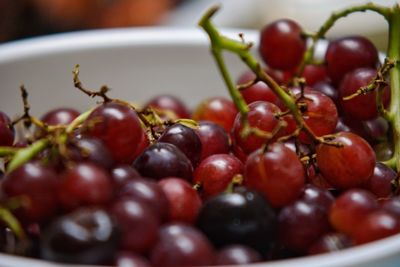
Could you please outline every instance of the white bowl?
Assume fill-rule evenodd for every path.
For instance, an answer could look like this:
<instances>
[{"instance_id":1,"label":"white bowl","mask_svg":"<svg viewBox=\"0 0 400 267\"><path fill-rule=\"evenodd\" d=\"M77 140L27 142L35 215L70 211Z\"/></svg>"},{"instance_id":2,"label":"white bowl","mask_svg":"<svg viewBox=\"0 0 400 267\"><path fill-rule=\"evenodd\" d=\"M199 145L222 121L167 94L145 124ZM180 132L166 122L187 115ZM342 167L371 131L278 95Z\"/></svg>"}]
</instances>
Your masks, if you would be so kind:
<instances>
[{"instance_id":1,"label":"white bowl","mask_svg":"<svg viewBox=\"0 0 400 267\"><path fill-rule=\"evenodd\" d=\"M32 107L32 113L39 116L44 112L54 107L69 106L77 108L82 111L87 109L96 102L74 89L71 72L76 63L81 65L81 79L88 88L98 88L105 83L112 87L111 97L116 97L137 102L142 102L157 94L164 93L171 93L183 98L191 107L207 96L227 95L224 85L211 56L207 36L200 29L173 29L147 28L127 30L106 30L65 34L21 41L0 45L0 110L10 114L22 113L22 104L18 87L23 83L29 91L29 101ZM263 267L400 267L400 234L392 237L372 243L329 254L256 264L254 266ZM0 253L0 267L53 267L68 266L43 261L11 256ZM229 68L235 78L246 67L233 55L227 54ZM257 31L224 30L225 35L236 36L240 32L244 32L247 40L257 43Z\"/></svg>"}]
</instances>

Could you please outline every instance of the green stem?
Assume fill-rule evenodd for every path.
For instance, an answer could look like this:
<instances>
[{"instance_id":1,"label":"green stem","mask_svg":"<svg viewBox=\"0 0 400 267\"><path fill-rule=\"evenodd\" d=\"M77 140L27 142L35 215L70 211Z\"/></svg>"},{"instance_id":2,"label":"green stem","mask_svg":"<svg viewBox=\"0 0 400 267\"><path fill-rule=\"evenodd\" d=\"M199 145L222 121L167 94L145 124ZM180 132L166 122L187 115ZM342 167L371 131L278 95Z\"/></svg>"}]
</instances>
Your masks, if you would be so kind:
<instances>
[{"instance_id":1,"label":"green stem","mask_svg":"<svg viewBox=\"0 0 400 267\"><path fill-rule=\"evenodd\" d=\"M366 4L352 7L348 8L332 13L331 15L319 29L311 38L312 42L306 51L303 58L302 62L298 68L297 73L299 77L302 74L306 65L312 62L314 56L315 46L316 42L321 39L325 38L325 36L329 29L331 29L336 22L340 19L345 17L352 13L359 12L372 11L382 15L384 18L388 19L390 15L391 10L389 8L371 3Z\"/></svg>"},{"instance_id":2,"label":"green stem","mask_svg":"<svg viewBox=\"0 0 400 267\"><path fill-rule=\"evenodd\" d=\"M25 239L25 233L20 223L19 222L9 210L5 208L0 206L0 221L3 221L13 232L17 237L21 240Z\"/></svg>"},{"instance_id":3,"label":"green stem","mask_svg":"<svg viewBox=\"0 0 400 267\"><path fill-rule=\"evenodd\" d=\"M389 37L388 58L394 61L395 65L389 72L390 78L391 98L391 102L389 108L389 113L393 116L392 125L394 148L394 153L393 157L395 160L396 170L399 171L400 169L400 5L398 4L392 8L390 13L388 17L389 27Z\"/></svg>"},{"instance_id":4,"label":"green stem","mask_svg":"<svg viewBox=\"0 0 400 267\"><path fill-rule=\"evenodd\" d=\"M209 37L211 42L212 51L230 93L239 110L242 115L247 114L248 108L239 91L233 84L231 79L226 69L226 67L221 54L221 51L226 50L238 55L242 60L256 75L258 80L265 82L274 92L291 112L299 128L306 132L310 139L319 142L319 141L312 131L304 122L301 112L300 112L294 99L281 87L275 82L273 78L264 71L259 63L249 51L251 44L249 44L231 39L221 35L220 34L210 19L215 14L219 7L214 7L208 10L198 24L205 30Z\"/></svg>"},{"instance_id":5,"label":"green stem","mask_svg":"<svg viewBox=\"0 0 400 267\"><path fill-rule=\"evenodd\" d=\"M9 156L11 156L15 154L18 150L18 148L11 147L5 146L4 147L0 147L0 157Z\"/></svg>"},{"instance_id":6,"label":"green stem","mask_svg":"<svg viewBox=\"0 0 400 267\"><path fill-rule=\"evenodd\" d=\"M81 114L76 118L68 125L66 129L66 133L69 134L73 132L78 126L84 122L93 110L91 109Z\"/></svg>"},{"instance_id":7,"label":"green stem","mask_svg":"<svg viewBox=\"0 0 400 267\"><path fill-rule=\"evenodd\" d=\"M22 148L17 151L12 159L7 166L7 172L11 172L17 168L30 160L43 150L49 145L49 140L47 139L40 139L31 145L25 148Z\"/></svg>"}]
</instances>

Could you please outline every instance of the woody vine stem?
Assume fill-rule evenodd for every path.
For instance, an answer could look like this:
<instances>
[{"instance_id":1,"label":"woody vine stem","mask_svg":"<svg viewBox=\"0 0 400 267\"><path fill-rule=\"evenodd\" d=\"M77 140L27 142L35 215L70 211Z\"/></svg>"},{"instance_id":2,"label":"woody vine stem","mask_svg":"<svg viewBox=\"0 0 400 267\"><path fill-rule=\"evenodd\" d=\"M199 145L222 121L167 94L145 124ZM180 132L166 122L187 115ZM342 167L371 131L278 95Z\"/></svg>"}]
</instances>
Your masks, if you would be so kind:
<instances>
[{"instance_id":1,"label":"woody vine stem","mask_svg":"<svg viewBox=\"0 0 400 267\"><path fill-rule=\"evenodd\" d=\"M381 110L380 112L389 123L391 127L393 139L394 151L393 157L385 163L394 169L400 172L400 5L397 4L392 7L385 7L371 3L357 6L344 9L334 13L327 19L317 32L308 35L311 39L311 44L306 51L302 62L297 71L297 75L301 76L305 65L313 61L315 43L320 39L324 38L329 29L333 27L336 21L350 14L357 12L373 11L379 14L385 18L389 25L389 44L387 52L387 60L393 65L389 71L391 94L391 102L388 110ZM200 20L199 24L209 36L211 43L211 50L226 85L231 96L243 118L245 125L248 125L247 121L248 108L239 91L235 86L225 64L222 54L224 50L231 52L239 56L246 65L253 71L256 76L256 81L263 81L268 85L286 106L292 114L297 124L298 129L305 132L314 143L324 142L324 138L315 136L311 129L306 125L294 98L273 80L262 68L260 64L250 52L251 45L242 41L238 41L221 35L210 19L218 11L219 7L215 6L208 10ZM382 97L378 91L377 98Z\"/></svg>"}]
</instances>

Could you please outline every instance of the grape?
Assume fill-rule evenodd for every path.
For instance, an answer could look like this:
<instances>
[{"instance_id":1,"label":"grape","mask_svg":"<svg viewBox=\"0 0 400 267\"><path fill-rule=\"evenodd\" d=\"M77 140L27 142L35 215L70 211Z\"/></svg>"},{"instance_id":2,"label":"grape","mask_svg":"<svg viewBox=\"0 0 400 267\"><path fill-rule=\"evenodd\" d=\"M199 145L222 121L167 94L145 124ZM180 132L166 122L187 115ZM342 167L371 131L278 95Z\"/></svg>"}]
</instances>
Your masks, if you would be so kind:
<instances>
[{"instance_id":1,"label":"grape","mask_svg":"<svg viewBox=\"0 0 400 267\"><path fill-rule=\"evenodd\" d=\"M41 121L49 125L67 125L69 124L76 118L80 115L80 112L74 109L70 108L58 108L50 111L46 113L41 117Z\"/></svg>"},{"instance_id":2,"label":"grape","mask_svg":"<svg viewBox=\"0 0 400 267\"><path fill-rule=\"evenodd\" d=\"M159 95L149 100L144 106L146 107L150 107L156 110L156 111L173 112L176 118L190 118L190 114L187 107L185 105L181 100L174 96L170 95Z\"/></svg>"},{"instance_id":3,"label":"grape","mask_svg":"<svg viewBox=\"0 0 400 267\"><path fill-rule=\"evenodd\" d=\"M55 212L58 206L57 195L57 177L54 170L41 164L38 162L29 162L6 174L1 184L1 188L4 193L6 198L16 197L23 201L21 207L17 210L21 215L23 219L30 221L44 221L49 219Z\"/></svg>"},{"instance_id":4,"label":"grape","mask_svg":"<svg viewBox=\"0 0 400 267\"><path fill-rule=\"evenodd\" d=\"M363 95L357 96L349 100L342 99L353 94L362 87L367 86L375 76L377 72L375 69L369 68L358 68L349 73L345 76L340 84L339 91L339 100L342 108L346 115L351 117L357 120L369 120L374 118L378 116L378 112L376 102L376 92L370 93ZM387 86L383 94L383 102L386 107L389 102L390 93Z\"/></svg>"},{"instance_id":5,"label":"grape","mask_svg":"<svg viewBox=\"0 0 400 267\"><path fill-rule=\"evenodd\" d=\"M309 65L306 65L303 71L302 75L305 79L308 86L310 86L315 87L313 86L319 83L325 82L328 80L326 67L323 65L307 64Z\"/></svg>"},{"instance_id":6,"label":"grape","mask_svg":"<svg viewBox=\"0 0 400 267\"><path fill-rule=\"evenodd\" d=\"M279 120L275 116L281 111L277 106L271 103L262 101L257 101L249 104L249 111L247 114L247 119L249 127L256 128L263 131L271 133L279 126ZM247 137L242 137L242 131L244 127L243 122L243 118L239 112L235 120L232 131L233 131L233 138L234 144L239 146L246 154L249 154L262 146L268 139L262 136L258 136L254 133L250 133ZM280 131L277 136L282 135L282 131Z\"/></svg>"},{"instance_id":7,"label":"grape","mask_svg":"<svg viewBox=\"0 0 400 267\"><path fill-rule=\"evenodd\" d=\"M281 105L279 98L275 94L272 89L267 86L264 82L258 80L258 82L242 90L241 89L241 94L247 104L258 101L263 101L272 103L277 105ZM255 76L254 72L249 71L243 73L239 78L237 83L240 85L245 84L254 80Z\"/></svg>"},{"instance_id":8,"label":"grape","mask_svg":"<svg viewBox=\"0 0 400 267\"><path fill-rule=\"evenodd\" d=\"M99 106L94 110L91 113L83 125L83 129L82 132L83 136L94 137L100 139L106 146L116 162L121 163L131 163L135 154L135 152L142 138L142 129L137 114L129 107L116 103L110 102Z\"/></svg>"},{"instance_id":9,"label":"grape","mask_svg":"<svg viewBox=\"0 0 400 267\"><path fill-rule=\"evenodd\" d=\"M381 208L384 211L386 211L397 217L399 220L400 218L400 196L396 196L387 200L382 203Z\"/></svg>"},{"instance_id":10,"label":"grape","mask_svg":"<svg viewBox=\"0 0 400 267\"><path fill-rule=\"evenodd\" d=\"M282 244L286 246L289 249L299 252L306 252L313 242L317 240L321 236L330 230L328 215L327 211L322 207L309 202L300 200L284 207L280 212L278 216L278 224L279 238Z\"/></svg>"},{"instance_id":11,"label":"grape","mask_svg":"<svg viewBox=\"0 0 400 267\"><path fill-rule=\"evenodd\" d=\"M216 195L226 190L235 175L243 173L243 165L241 161L234 156L227 154L216 154L204 159L196 169L194 173L194 177L193 182L201 185L201 191L204 198L208 198L212 196Z\"/></svg>"},{"instance_id":12,"label":"grape","mask_svg":"<svg viewBox=\"0 0 400 267\"><path fill-rule=\"evenodd\" d=\"M173 267L196 266L208 266L213 264L215 259L215 252L212 246L205 236L195 228L187 225L176 223L164 225L164 226L160 228L158 241L153 248L150 256L151 262L154 267Z\"/></svg>"},{"instance_id":13,"label":"grape","mask_svg":"<svg viewBox=\"0 0 400 267\"><path fill-rule=\"evenodd\" d=\"M305 181L304 169L295 152L294 152L281 143L273 143L267 147L266 151L258 150L252 153L248 158L245 165L244 178L245 176L244 184L249 187L261 192L271 204L274 207L283 207L296 199L301 194Z\"/></svg>"},{"instance_id":14,"label":"grape","mask_svg":"<svg viewBox=\"0 0 400 267\"><path fill-rule=\"evenodd\" d=\"M151 267L150 262L144 257L138 254L130 252L120 252L117 254L115 262L116 262L116 267Z\"/></svg>"},{"instance_id":15,"label":"grape","mask_svg":"<svg viewBox=\"0 0 400 267\"><path fill-rule=\"evenodd\" d=\"M303 202L319 206L320 208L326 210L324 211L329 211L329 210L331 206L334 201L334 198L332 194L326 189L320 188L309 184L304 187L304 189L303 193L300 198Z\"/></svg>"},{"instance_id":16,"label":"grape","mask_svg":"<svg viewBox=\"0 0 400 267\"><path fill-rule=\"evenodd\" d=\"M258 262L260 262L262 259L261 255L255 250L250 247L241 245L231 245L223 248L217 252L216 261L216 265L243 265Z\"/></svg>"},{"instance_id":17,"label":"grape","mask_svg":"<svg viewBox=\"0 0 400 267\"><path fill-rule=\"evenodd\" d=\"M331 223L335 229L343 233L348 235L352 235L356 230L359 226L359 222L363 221L367 215L374 211L378 209L378 205L376 200L374 196L366 190L358 189L352 189L347 191L338 197L333 204L330 210L330 214L329 215Z\"/></svg>"},{"instance_id":18,"label":"grape","mask_svg":"<svg viewBox=\"0 0 400 267\"><path fill-rule=\"evenodd\" d=\"M375 162L375 155L373 150L364 139L350 132L339 132L333 140L333 142L341 143L342 147L326 144L322 144L318 145L316 159L321 172L328 182L339 189L347 189L360 186L366 182L373 173Z\"/></svg>"},{"instance_id":19,"label":"grape","mask_svg":"<svg viewBox=\"0 0 400 267\"><path fill-rule=\"evenodd\" d=\"M159 185L165 194L168 201L168 221L172 222L176 221L190 224L194 224L197 218L202 202L196 190L195 191L188 182L178 178L165 178L159 181Z\"/></svg>"},{"instance_id":20,"label":"grape","mask_svg":"<svg viewBox=\"0 0 400 267\"><path fill-rule=\"evenodd\" d=\"M178 123L169 126L163 133L157 141L162 142L173 144L183 152L191 162L194 167L199 163L202 149L202 144L200 139L194 130L188 127Z\"/></svg>"},{"instance_id":21,"label":"grape","mask_svg":"<svg viewBox=\"0 0 400 267\"><path fill-rule=\"evenodd\" d=\"M380 239L396 234L400 232L400 221L393 215L388 212L384 211L376 211L366 216L362 221L360 221L357 227L352 234L353 238L357 244L362 244Z\"/></svg>"},{"instance_id":22,"label":"grape","mask_svg":"<svg viewBox=\"0 0 400 267\"><path fill-rule=\"evenodd\" d=\"M69 159L78 162L91 162L104 168L109 169L113 166L114 162L111 154L105 146L100 140L94 138L85 137L77 139L73 139L68 143L70 144L68 154Z\"/></svg>"},{"instance_id":23,"label":"grape","mask_svg":"<svg viewBox=\"0 0 400 267\"><path fill-rule=\"evenodd\" d=\"M305 40L302 35L302 28L295 22L288 19L280 19L266 26L261 32L259 51L262 58L267 65L273 68L284 70L289 70L298 66L303 58L303 54L306 48Z\"/></svg>"},{"instance_id":24,"label":"grape","mask_svg":"<svg viewBox=\"0 0 400 267\"><path fill-rule=\"evenodd\" d=\"M305 105L302 113L304 120L306 124L312 131L316 136L321 136L333 133L335 131L338 119L338 115L336 107L333 101L327 96L317 91L307 90L304 94L304 99L299 101ZM286 130L289 132L293 132L297 128L297 124L296 124L292 115L289 115L284 117L288 124ZM300 140L306 143L310 142L309 137L302 131L299 136ZM296 98L298 99L302 96L297 93Z\"/></svg>"},{"instance_id":25,"label":"grape","mask_svg":"<svg viewBox=\"0 0 400 267\"><path fill-rule=\"evenodd\" d=\"M8 116L4 113L0 111L0 146L12 146L14 141L15 136L13 127L11 127L11 122Z\"/></svg>"},{"instance_id":26,"label":"grape","mask_svg":"<svg viewBox=\"0 0 400 267\"><path fill-rule=\"evenodd\" d=\"M353 244L351 240L347 235L340 233L328 233L319 238L319 239L312 244L308 251L308 253L312 255L317 254L329 252L339 251L340 250L351 247Z\"/></svg>"},{"instance_id":27,"label":"grape","mask_svg":"<svg viewBox=\"0 0 400 267\"><path fill-rule=\"evenodd\" d=\"M196 132L200 139L202 146L200 159L202 160L212 155L217 154L225 154L229 153L230 149L230 142L229 137L226 131L222 127L217 124L210 121L199 121L198 126Z\"/></svg>"},{"instance_id":28,"label":"grape","mask_svg":"<svg viewBox=\"0 0 400 267\"><path fill-rule=\"evenodd\" d=\"M197 121L204 120L211 121L219 125L224 128L228 132L230 132L234 122L237 112L238 112L234 103L230 100L226 98L222 97L212 97L205 100L200 103L195 109L193 113L192 118Z\"/></svg>"},{"instance_id":29,"label":"grape","mask_svg":"<svg viewBox=\"0 0 400 267\"><path fill-rule=\"evenodd\" d=\"M114 217L120 230L121 234L120 246L124 249L140 253L145 253L151 249L157 241L157 233L160 226L160 221L159 217L150 206L140 200L128 197L124 197L114 202L111 207L111 213Z\"/></svg>"},{"instance_id":30,"label":"grape","mask_svg":"<svg viewBox=\"0 0 400 267\"><path fill-rule=\"evenodd\" d=\"M326 62L328 75L334 84L338 85L345 75L347 73L358 68L367 67L374 68L378 61L378 52L374 45L366 38L359 36L349 36L337 39L329 43L325 56L325 60Z\"/></svg>"},{"instance_id":31,"label":"grape","mask_svg":"<svg viewBox=\"0 0 400 267\"><path fill-rule=\"evenodd\" d=\"M110 260L113 256L118 244L118 237L117 230L113 221L109 214L105 211L101 209L91 208L82 208L59 218L53 222L45 229L41 242L41 257L47 260L68 263L91 264L103 264Z\"/></svg>"},{"instance_id":32,"label":"grape","mask_svg":"<svg viewBox=\"0 0 400 267\"><path fill-rule=\"evenodd\" d=\"M152 178L158 180L162 178L169 177L178 177L189 181L192 179L193 171L193 167L190 161L175 145L167 143L159 142L145 149L142 154L138 156L133 165L143 177L147 177Z\"/></svg>"},{"instance_id":33,"label":"grape","mask_svg":"<svg viewBox=\"0 0 400 267\"><path fill-rule=\"evenodd\" d=\"M364 188L375 194L376 196L382 198L386 198L392 196L392 182L397 178L397 173L392 169L383 164L384 163L377 162L374 168L373 174L369 177L368 181L364 184Z\"/></svg>"},{"instance_id":34,"label":"grape","mask_svg":"<svg viewBox=\"0 0 400 267\"><path fill-rule=\"evenodd\" d=\"M63 207L68 210L74 209L84 205L103 205L108 203L112 197L112 183L109 174L102 168L92 163L80 162L70 169L67 169L62 175L59 187L59 199Z\"/></svg>"},{"instance_id":35,"label":"grape","mask_svg":"<svg viewBox=\"0 0 400 267\"><path fill-rule=\"evenodd\" d=\"M132 166L121 164L123 165L118 165L114 167L111 171L111 178L114 185L117 190L121 188L125 183L131 180L133 180L141 176L140 175Z\"/></svg>"},{"instance_id":36,"label":"grape","mask_svg":"<svg viewBox=\"0 0 400 267\"><path fill-rule=\"evenodd\" d=\"M223 193L212 198L205 202L201 210L198 218L197 225L216 246L219 247L231 244L239 244L246 245L261 251L265 251L274 239L274 234L276 227L276 215L268 202L258 193L240 186L231 193Z\"/></svg>"},{"instance_id":37,"label":"grape","mask_svg":"<svg viewBox=\"0 0 400 267\"><path fill-rule=\"evenodd\" d=\"M138 200L144 203L153 210L155 214L159 216L160 220L164 220L167 216L169 207L167 197L161 187L155 182L151 180L141 178L138 178L127 181L122 185L118 191L118 197L128 197L132 199Z\"/></svg>"},{"instance_id":38,"label":"grape","mask_svg":"<svg viewBox=\"0 0 400 267\"><path fill-rule=\"evenodd\" d=\"M325 81L321 81L313 85L312 88L313 90L318 91L331 98L331 100L335 103L337 110L338 108L338 113L341 113L341 111L339 103L339 99L338 90L330 83Z\"/></svg>"}]
</instances>

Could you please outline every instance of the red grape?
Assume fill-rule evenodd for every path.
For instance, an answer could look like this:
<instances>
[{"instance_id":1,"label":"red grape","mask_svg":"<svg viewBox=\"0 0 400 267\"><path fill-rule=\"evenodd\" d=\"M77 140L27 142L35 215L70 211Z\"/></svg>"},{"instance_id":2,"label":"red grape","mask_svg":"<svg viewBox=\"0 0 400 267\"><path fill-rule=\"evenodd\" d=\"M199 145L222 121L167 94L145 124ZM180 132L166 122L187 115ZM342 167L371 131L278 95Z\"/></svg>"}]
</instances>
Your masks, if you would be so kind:
<instances>
[{"instance_id":1,"label":"red grape","mask_svg":"<svg viewBox=\"0 0 400 267\"><path fill-rule=\"evenodd\" d=\"M17 211L21 214L22 218L31 221L44 221L50 218L55 212L58 206L57 195L57 176L54 170L41 164L38 162L29 162L6 174L1 184L1 188L4 193L6 198L15 197L21 197L22 205Z\"/></svg>"},{"instance_id":2,"label":"red grape","mask_svg":"<svg viewBox=\"0 0 400 267\"><path fill-rule=\"evenodd\" d=\"M213 264L215 259L215 252L212 246L205 236L200 231L193 227L182 224L170 224L168 225L164 225L160 230L158 241L153 248L150 256L152 265L155 267L175 267L198 266L209 266Z\"/></svg>"},{"instance_id":3,"label":"red grape","mask_svg":"<svg viewBox=\"0 0 400 267\"><path fill-rule=\"evenodd\" d=\"M273 68L285 70L289 70L298 66L303 58L303 54L306 48L306 42L302 35L302 28L295 22L288 19L280 19L266 26L261 32L259 51L262 58L267 65Z\"/></svg>"},{"instance_id":4,"label":"red grape","mask_svg":"<svg viewBox=\"0 0 400 267\"><path fill-rule=\"evenodd\" d=\"M74 109L70 108L58 108L50 111L44 114L41 118L41 120L45 123L49 125L67 125L69 124L76 118L80 115L80 112Z\"/></svg>"},{"instance_id":5,"label":"red grape","mask_svg":"<svg viewBox=\"0 0 400 267\"><path fill-rule=\"evenodd\" d=\"M247 114L247 119L249 127L256 128L263 131L270 133L274 131L279 125L279 120L275 116L281 111L277 106L269 102L261 101L257 101L249 104L249 111ZM243 123L243 119L240 113L238 113L233 126L233 140L234 144L238 146L247 154L249 154L262 146L268 139L263 136L259 136L254 133L250 133L247 137L242 137L242 131L244 127ZM282 131L280 131L277 136L282 135Z\"/></svg>"},{"instance_id":6,"label":"red grape","mask_svg":"<svg viewBox=\"0 0 400 267\"><path fill-rule=\"evenodd\" d=\"M295 153L283 144L279 143L270 144L265 151L261 150L258 150L249 155L245 165L245 170L244 174L245 178L245 185L262 193L274 207L283 207L296 199L301 194L305 181L304 169L302 164Z\"/></svg>"},{"instance_id":7,"label":"red grape","mask_svg":"<svg viewBox=\"0 0 400 267\"><path fill-rule=\"evenodd\" d=\"M211 121L221 126L228 132L230 132L234 122L237 112L238 112L236 107L232 100L222 97L214 97L207 99L200 103L195 109L192 116L193 119L198 121L203 120Z\"/></svg>"},{"instance_id":8,"label":"red grape","mask_svg":"<svg viewBox=\"0 0 400 267\"><path fill-rule=\"evenodd\" d=\"M168 201L169 206L168 213L168 221L177 221L186 223L193 224L197 218L198 213L202 204L202 202L197 192L188 182L178 178L165 178L159 181L159 185L165 194Z\"/></svg>"},{"instance_id":9,"label":"red grape","mask_svg":"<svg viewBox=\"0 0 400 267\"><path fill-rule=\"evenodd\" d=\"M148 103L143 106L148 107L150 107L156 110L162 111L173 112L173 113L176 117L177 118L190 118L190 114L187 107L185 105L181 100L174 96L170 95L160 95L153 98L147 102Z\"/></svg>"},{"instance_id":10,"label":"red grape","mask_svg":"<svg viewBox=\"0 0 400 267\"><path fill-rule=\"evenodd\" d=\"M209 157L203 160L195 170L193 182L201 184L201 189L202 195L206 198L210 197L225 191L235 175L243 173L243 163L238 159L234 156L227 154L217 154Z\"/></svg>"},{"instance_id":11,"label":"red grape","mask_svg":"<svg viewBox=\"0 0 400 267\"><path fill-rule=\"evenodd\" d=\"M360 186L366 182L373 173L375 162L375 153L366 141L360 137L350 132L340 132L333 140L333 142L338 142L343 146L339 147L328 144L322 144L318 145L316 158L319 169L328 182L339 189L346 189Z\"/></svg>"},{"instance_id":12,"label":"red grape","mask_svg":"<svg viewBox=\"0 0 400 267\"><path fill-rule=\"evenodd\" d=\"M112 183L109 175L102 167L89 163L81 162L64 172L61 179L58 192L60 201L62 205L65 209L70 210L85 205L103 205L108 203L112 197Z\"/></svg>"},{"instance_id":13,"label":"red grape","mask_svg":"<svg viewBox=\"0 0 400 267\"><path fill-rule=\"evenodd\" d=\"M378 204L375 198L372 194L367 191L360 189L353 189L347 191L338 197L333 204L331 208L329 216L332 226L337 230L343 233L348 235L352 235L356 231L359 226L359 223L365 219L367 215L374 211L378 209Z\"/></svg>"},{"instance_id":14,"label":"red grape","mask_svg":"<svg viewBox=\"0 0 400 267\"><path fill-rule=\"evenodd\" d=\"M371 93L364 95L360 95L353 98L349 100L342 99L353 94L362 87L367 86L375 76L377 72L375 69L369 68L358 68L351 72L347 73L340 84L339 91L339 100L342 108L346 115L351 117L357 120L369 120L374 118L378 116L378 112L376 102L376 92ZM389 101L389 91L387 86L383 96L383 101L384 105L387 105Z\"/></svg>"},{"instance_id":15,"label":"red grape","mask_svg":"<svg viewBox=\"0 0 400 267\"><path fill-rule=\"evenodd\" d=\"M85 136L94 137L100 139L106 146L112 155L115 161L119 163L131 163L135 154L135 152L142 138L142 128L137 115L130 107L121 104L110 102L99 106L94 110L91 113L83 125L83 129L82 134Z\"/></svg>"},{"instance_id":16,"label":"red grape","mask_svg":"<svg viewBox=\"0 0 400 267\"><path fill-rule=\"evenodd\" d=\"M327 72L333 83L337 85L341 81L345 74L357 68L366 67L374 68L378 61L378 55L377 50L373 44L366 38L359 36L349 36L331 41L328 46L325 57L327 68Z\"/></svg>"},{"instance_id":17,"label":"red grape","mask_svg":"<svg viewBox=\"0 0 400 267\"><path fill-rule=\"evenodd\" d=\"M0 146L12 146L14 141L15 136L13 127L11 127L11 122L8 116L4 113L0 111Z\"/></svg>"}]
</instances>

